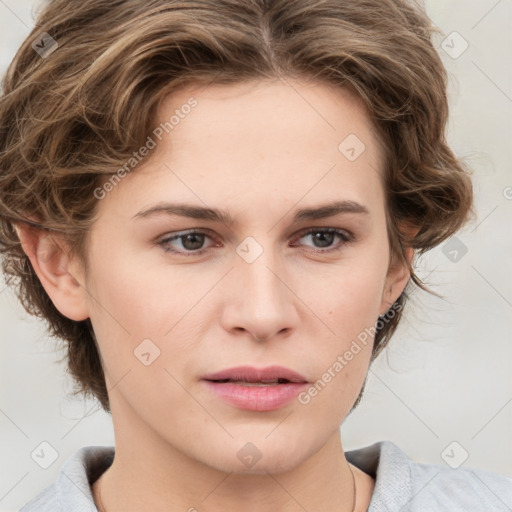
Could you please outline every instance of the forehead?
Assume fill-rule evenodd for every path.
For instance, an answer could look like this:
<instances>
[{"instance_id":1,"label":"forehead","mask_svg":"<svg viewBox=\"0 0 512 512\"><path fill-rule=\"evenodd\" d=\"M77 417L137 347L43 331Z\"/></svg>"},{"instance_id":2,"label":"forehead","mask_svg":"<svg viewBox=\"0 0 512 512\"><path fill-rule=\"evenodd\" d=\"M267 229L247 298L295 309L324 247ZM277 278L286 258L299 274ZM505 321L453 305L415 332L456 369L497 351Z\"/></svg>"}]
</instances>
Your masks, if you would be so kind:
<instances>
[{"instance_id":1,"label":"forehead","mask_svg":"<svg viewBox=\"0 0 512 512\"><path fill-rule=\"evenodd\" d=\"M373 124L362 100L347 88L336 88L325 83L279 79L281 80L255 80L226 85L219 84L206 86L190 85L182 88L167 96L158 109L155 125L164 129L163 138L170 134L174 143L186 149L187 144L207 144L214 140L219 150L230 149L230 157L239 150L262 157L280 155L287 151L288 158L307 149L327 150L326 158L340 152L350 161L354 161L363 148L374 158L376 164L379 159L379 144ZM340 149L339 145L350 135L349 142ZM349 154L350 146L354 146L357 154ZM188 105L192 102L196 103L192 109ZM175 148L174 152L177 157L179 149Z\"/></svg>"},{"instance_id":2,"label":"forehead","mask_svg":"<svg viewBox=\"0 0 512 512\"><path fill-rule=\"evenodd\" d=\"M304 206L338 200L347 200L374 205L382 203L383 152L369 116L361 100L352 92L320 83L276 80L272 81L254 81L225 85L188 85L168 95L160 104L150 136L155 143L150 155L137 166L109 196L124 201L130 210L150 206L152 202L177 199L225 209L229 203L235 208L233 215L251 206L265 210L269 202L287 204L303 201Z\"/></svg>"}]
</instances>

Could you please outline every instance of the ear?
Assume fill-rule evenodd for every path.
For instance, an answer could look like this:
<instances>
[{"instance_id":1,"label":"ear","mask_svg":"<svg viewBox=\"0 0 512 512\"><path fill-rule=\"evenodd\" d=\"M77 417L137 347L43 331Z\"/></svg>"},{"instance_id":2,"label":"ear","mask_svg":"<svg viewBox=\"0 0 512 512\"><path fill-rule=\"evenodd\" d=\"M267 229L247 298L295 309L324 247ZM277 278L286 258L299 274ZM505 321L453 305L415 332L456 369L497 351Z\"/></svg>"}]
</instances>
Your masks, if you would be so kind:
<instances>
[{"instance_id":1,"label":"ear","mask_svg":"<svg viewBox=\"0 0 512 512\"><path fill-rule=\"evenodd\" d=\"M15 228L24 251L28 257L37 276L48 295L59 312L71 320L80 321L89 318L86 289L83 285L83 277L81 267L76 259L68 256L69 250L61 238L44 229L34 227L21 223Z\"/></svg>"},{"instance_id":2,"label":"ear","mask_svg":"<svg viewBox=\"0 0 512 512\"><path fill-rule=\"evenodd\" d=\"M389 308L394 304L405 288L410 278L410 273L407 264L411 265L415 254L413 247L406 247L404 252L406 261L403 261L398 257L391 255L391 259L384 286L380 311L380 316L384 315ZM410 224L401 224L400 230L412 238L418 232L419 228L415 227Z\"/></svg>"}]
</instances>

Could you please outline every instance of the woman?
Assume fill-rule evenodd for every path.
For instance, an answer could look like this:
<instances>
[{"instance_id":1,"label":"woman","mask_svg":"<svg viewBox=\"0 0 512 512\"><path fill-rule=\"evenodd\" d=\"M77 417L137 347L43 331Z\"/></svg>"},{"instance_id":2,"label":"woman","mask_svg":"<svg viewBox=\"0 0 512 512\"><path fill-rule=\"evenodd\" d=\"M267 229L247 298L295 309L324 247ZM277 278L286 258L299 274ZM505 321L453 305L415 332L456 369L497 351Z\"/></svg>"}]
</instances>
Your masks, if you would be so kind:
<instances>
[{"instance_id":1,"label":"woman","mask_svg":"<svg viewBox=\"0 0 512 512\"><path fill-rule=\"evenodd\" d=\"M193 1L86 0L78 5L58 0L49 3L8 71L0 107L0 209L5 272L26 307L46 320L54 335L68 342L69 368L81 391L93 395L112 416L116 447L84 447L68 460L55 483L22 507L22 512L49 510L255 510L262 511L497 510L512 503L509 478L483 472L414 463L391 442L345 453L338 429L360 398L369 367L397 329L411 284L427 289L414 273L414 256L434 247L454 234L473 214L471 180L443 138L447 115L445 71L430 41L431 24L416 4L396 0L355 2L299 0Z\"/></svg>"}]
</instances>

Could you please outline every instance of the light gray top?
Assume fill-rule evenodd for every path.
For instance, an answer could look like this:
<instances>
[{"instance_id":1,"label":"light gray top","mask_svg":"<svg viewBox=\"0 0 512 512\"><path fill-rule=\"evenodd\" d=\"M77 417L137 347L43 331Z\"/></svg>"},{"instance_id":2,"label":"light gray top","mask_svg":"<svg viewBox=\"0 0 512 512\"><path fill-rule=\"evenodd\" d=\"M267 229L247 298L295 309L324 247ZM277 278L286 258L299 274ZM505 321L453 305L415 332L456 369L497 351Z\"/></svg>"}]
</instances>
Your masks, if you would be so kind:
<instances>
[{"instance_id":1,"label":"light gray top","mask_svg":"<svg viewBox=\"0 0 512 512\"><path fill-rule=\"evenodd\" d=\"M375 486L368 512L458 512L512 512L512 478L484 471L465 468L453 469L445 465L423 464L412 461L394 444L388 441L383 441L363 448L346 452L347 460L376 479ZM59 473L55 482L21 508L19 512L98 512L92 497L91 485L112 463L115 451L114 447L106 446L87 446L80 449L67 459Z\"/></svg>"}]
</instances>

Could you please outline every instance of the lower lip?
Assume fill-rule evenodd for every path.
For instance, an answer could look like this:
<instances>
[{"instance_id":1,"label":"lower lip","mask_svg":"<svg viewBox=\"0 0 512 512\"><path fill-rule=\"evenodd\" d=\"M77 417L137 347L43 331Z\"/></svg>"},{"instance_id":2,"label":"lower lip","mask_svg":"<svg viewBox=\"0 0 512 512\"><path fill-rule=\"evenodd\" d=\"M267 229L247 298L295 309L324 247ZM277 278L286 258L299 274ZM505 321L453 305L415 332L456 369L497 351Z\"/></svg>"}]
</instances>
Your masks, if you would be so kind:
<instances>
[{"instance_id":1,"label":"lower lip","mask_svg":"<svg viewBox=\"0 0 512 512\"><path fill-rule=\"evenodd\" d=\"M215 382L203 380L209 389L218 396L230 404L242 409L258 411L268 411L277 409L289 403L302 391L308 386L308 383L286 383L274 385L262 386L246 386L232 382Z\"/></svg>"}]
</instances>

